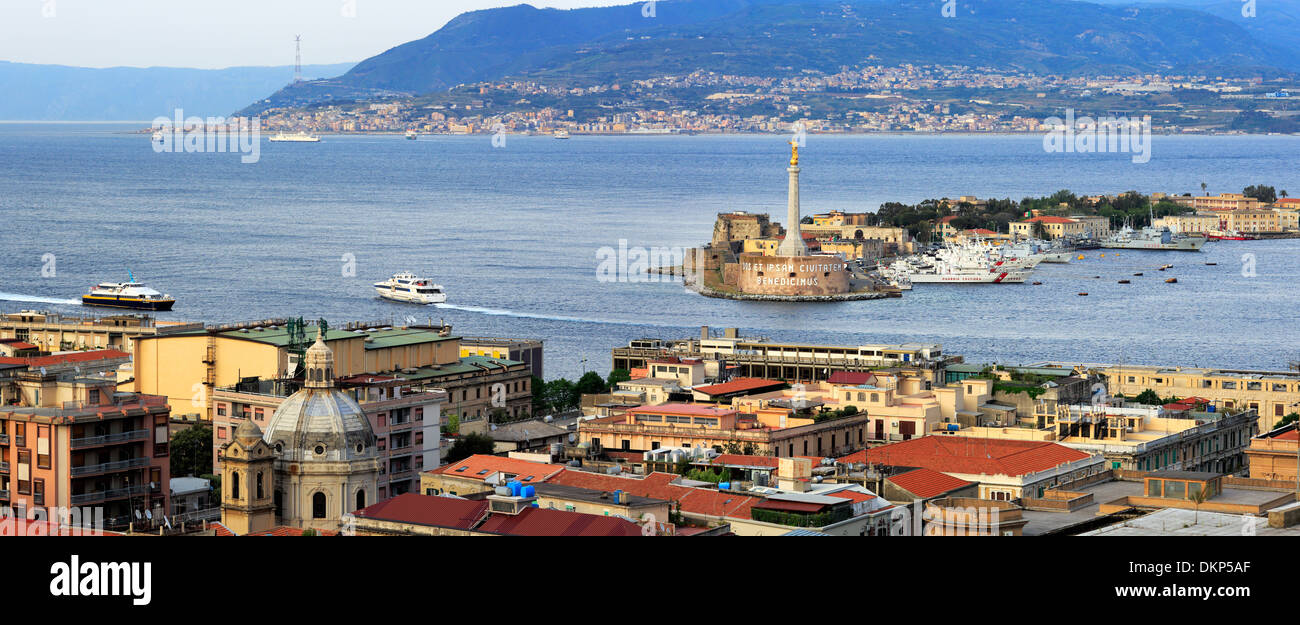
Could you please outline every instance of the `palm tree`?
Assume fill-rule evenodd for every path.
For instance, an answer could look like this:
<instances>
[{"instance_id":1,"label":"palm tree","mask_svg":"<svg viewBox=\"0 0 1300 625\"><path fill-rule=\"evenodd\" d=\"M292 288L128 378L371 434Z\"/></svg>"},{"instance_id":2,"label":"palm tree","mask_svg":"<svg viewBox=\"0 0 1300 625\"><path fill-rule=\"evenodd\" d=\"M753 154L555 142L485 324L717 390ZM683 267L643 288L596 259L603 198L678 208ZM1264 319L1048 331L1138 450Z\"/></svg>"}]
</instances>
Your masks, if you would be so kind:
<instances>
[{"instance_id":1,"label":"palm tree","mask_svg":"<svg viewBox=\"0 0 1300 625\"><path fill-rule=\"evenodd\" d=\"M1207 188L1207 184L1203 181L1200 185L1204 194L1208 196Z\"/></svg>"},{"instance_id":2,"label":"palm tree","mask_svg":"<svg viewBox=\"0 0 1300 625\"><path fill-rule=\"evenodd\" d=\"M1288 194L1286 190L1280 190L1279 195L1284 199L1288 197Z\"/></svg>"},{"instance_id":3,"label":"palm tree","mask_svg":"<svg viewBox=\"0 0 1300 625\"><path fill-rule=\"evenodd\" d=\"M1199 506L1205 502L1208 497L1208 490L1203 487L1197 491L1191 498L1195 505L1194 525L1199 523Z\"/></svg>"}]
</instances>

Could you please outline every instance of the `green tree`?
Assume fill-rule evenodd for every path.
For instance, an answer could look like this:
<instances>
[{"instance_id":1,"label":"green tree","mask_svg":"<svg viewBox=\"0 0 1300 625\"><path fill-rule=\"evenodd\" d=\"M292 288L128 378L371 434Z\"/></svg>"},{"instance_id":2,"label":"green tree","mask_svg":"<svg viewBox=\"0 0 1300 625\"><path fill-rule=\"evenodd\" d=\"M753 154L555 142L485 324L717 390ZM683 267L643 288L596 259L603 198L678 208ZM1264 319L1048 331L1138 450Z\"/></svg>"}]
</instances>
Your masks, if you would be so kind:
<instances>
[{"instance_id":1,"label":"green tree","mask_svg":"<svg viewBox=\"0 0 1300 625\"><path fill-rule=\"evenodd\" d=\"M631 379L630 371L626 369L614 369L609 375L607 379L607 386L611 391L617 388L617 385L621 382L630 381Z\"/></svg>"},{"instance_id":2,"label":"green tree","mask_svg":"<svg viewBox=\"0 0 1300 625\"><path fill-rule=\"evenodd\" d=\"M1163 405L1163 401L1156 392L1150 389L1146 389L1134 398L1135 402L1147 405Z\"/></svg>"},{"instance_id":3,"label":"green tree","mask_svg":"<svg viewBox=\"0 0 1300 625\"><path fill-rule=\"evenodd\" d=\"M532 391L531 395L532 409L532 414L541 414L547 410L546 395L546 382L541 378L535 375L531 377L530 387Z\"/></svg>"},{"instance_id":4,"label":"green tree","mask_svg":"<svg viewBox=\"0 0 1300 625\"><path fill-rule=\"evenodd\" d=\"M594 371L588 371L579 379L575 386L575 391L579 396L585 394L597 394L604 393L607 389L607 385L605 381L599 374Z\"/></svg>"},{"instance_id":5,"label":"green tree","mask_svg":"<svg viewBox=\"0 0 1300 625\"><path fill-rule=\"evenodd\" d=\"M570 409L578 405L580 396L574 383L564 378L560 378L546 383L544 395L546 404L550 410L563 411Z\"/></svg>"},{"instance_id":6,"label":"green tree","mask_svg":"<svg viewBox=\"0 0 1300 625\"><path fill-rule=\"evenodd\" d=\"M446 459L447 463L453 463L465 458L480 454L489 455L495 453L495 441L487 434L470 433L457 438L448 452Z\"/></svg>"},{"instance_id":7,"label":"green tree","mask_svg":"<svg viewBox=\"0 0 1300 625\"><path fill-rule=\"evenodd\" d=\"M302 532L301 536L316 536L317 534L315 530L311 528L307 528Z\"/></svg>"},{"instance_id":8,"label":"green tree","mask_svg":"<svg viewBox=\"0 0 1300 625\"><path fill-rule=\"evenodd\" d=\"M1263 203L1272 203L1276 201L1277 195L1274 187L1263 185L1252 185L1243 188L1243 195L1257 199Z\"/></svg>"},{"instance_id":9,"label":"green tree","mask_svg":"<svg viewBox=\"0 0 1300 625\"><path fill-rule=\"evenodd\" d=\"M177 477L198 475L211 472L213 466L212 457L213 438L212 429L207 425L188 428L177 433L171 440L169 450L171 475Z\"/></svg>"},{"instance_id":10,"label":"green tree","mask_svg":"<svg viewBox=\"0 0 1300 625\"><path fill-rule=\"evenodd\" d=\"M443 428L443 432L446 434L458 434L459 430L460 419L459 415L453 413L448 415L447 420L447 424Z\"/></svg>"},{"instance_id":11,"label":"green tree","mask_svg":"<svg viewBox=\"0 0 1300 625\"><path fill-rule=\"evenodd\" d=\"M1277 429L1300 420L1300 413L1292 412L1285 416L1274 425L1272 429Z\"/></svg>"}]
</instances>

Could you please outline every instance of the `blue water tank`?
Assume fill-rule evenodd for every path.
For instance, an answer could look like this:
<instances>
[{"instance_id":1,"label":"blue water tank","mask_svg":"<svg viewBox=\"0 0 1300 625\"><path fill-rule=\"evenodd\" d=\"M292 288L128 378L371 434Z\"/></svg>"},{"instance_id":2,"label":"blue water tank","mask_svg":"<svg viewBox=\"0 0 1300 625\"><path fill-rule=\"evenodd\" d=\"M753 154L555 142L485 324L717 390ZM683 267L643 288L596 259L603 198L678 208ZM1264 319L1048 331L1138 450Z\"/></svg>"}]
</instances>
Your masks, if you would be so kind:
<instances>
[{"instance_id":1,"label":"blue water tank","mask_svg":"<svg viewBox=\"0 0 1300 625\"><path fill-rule=\"evenodd\" d=\"M724 490L728 490L732 487L730 482L722 482L720 483L719 484L719 489Z\"/></svg>"},{"instance_id":2,"label":"blue water tank","mask_svg":"<svg viewBox=\"0 0 1300 625\"><path fill-rule=\"evenodd\" d=\"M527 485L522 488L522 497L529 498L535 496L535 486L531 485Z\"/></svg>"},{"instance_id":3,"label":"blue water tank","mask_svg":"<svg viewBox=\"0 0 1300 625\"><path fill-rule=\"evenodd\" d=\"M513 480L507 483L507 487L510 488L512 496L516 497L520 496L520 492L522 486L520 482Z\"/></svg>"},{"instance_id":4,"label":"blue water tank","mask_svg":"<svg viewBox=\"0 0 1300 625\"><path fill-rule=\"evenodd\" d=\"M623 490L616 490L613 494L613 500L616 505L622 503L622 498Z\"/></svg>"},{"instance_id":5,"label":"blue water tank","mask_svg":"<svg viewBox=\"0 0 1300 625\"><path fill-rule=\"evenodd\" d=\"M948 428L946 428L950 431L957 431L961 428L959 424L948 424Z\"/></svg>"},{"instance_id":6,"label":"blue water tank","mask_svg":"<svg viewBox=\"0 0 1300 625\"><path fill-rule=\"evenodd\" d=\"M1207 412L1213 413L1216 412L1216 407L1213 405L1209 405L1207 408Z\"/></svg>"}]
</instances>

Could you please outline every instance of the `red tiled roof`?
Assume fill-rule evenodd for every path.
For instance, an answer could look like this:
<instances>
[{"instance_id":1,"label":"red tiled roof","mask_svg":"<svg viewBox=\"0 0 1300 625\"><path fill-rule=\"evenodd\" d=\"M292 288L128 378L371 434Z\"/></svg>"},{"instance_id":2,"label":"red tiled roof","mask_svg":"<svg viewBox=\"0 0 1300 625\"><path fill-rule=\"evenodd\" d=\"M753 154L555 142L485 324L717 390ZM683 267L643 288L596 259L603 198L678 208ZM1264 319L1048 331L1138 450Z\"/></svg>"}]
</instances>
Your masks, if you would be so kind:
<instances>
[{"instance_id":1,"label":"red tiled roof","mask_svg":"<svg viewBox=\"0 0 1300 625\"><path fill-rule=\"evenodd\" d=\"M951 216L946 216L941 218L936 222L939 224L945 224L959 217L955 215Z\"/></svg>"},{"instance_id":2,"label":"red tiled roof","mask_svg":"<svg viewBox=\"0 0 1300 625\"><path fill-rule=\"evenodd\" d=\"M828 384L841 385L853 385L855 386L874 383L875 377L871 372L833 371L828 379Z\"/></svg>"},{"instance_id":3,"label":"red tiled roof","mask_svg":"<svg viewBox=\"0 0 1300 625\"><path fill-rule=\"evenodd\" d=\"M493 514L476 531L521 536L642 536L641 526L627 520L620 518L558 510L529 507L515 515Z\"/></svg>"},{"instance_id":4,"label":"red tiled roof","mask_svg":"<svg viewBox=\"0 0 1300 625\"><path fill-rule=\"evenodd\" d=\"M35 367L110 359L129 358L130 354L117 350L108 349L104 350L96 350L30 357L0 357L0 364L24 364L30 367Z\"/></svg>"},{"instance_id":5,"label":"red tiled roof","mask_svg":"<svg viewBox=\"0 0 1300 625\"><path fill-rule=\"evenodd\" d=\"M430 471L433 473L482 481L495 473L500 472L517 475L519 480L526 484L543 482L564 468L560 465L546 464L506 457L487 455L475 455ZM533 479L525 479L531 475Z\"/></svg>"},{"instance_id":6,"label":"red tiled roof","mask_svg":"<svg viewBox=\"0 0 1300 625\"><path fill-rule=\"evenodd\" d=\"M1047 470L1066 463L1087 459L1091 455L1051 442L983 439L973 437L932 435L860 451L840 459L841 463L866 462L891 466L904 466L930 469L945 473L1019 476Z\"/></svg>"},{"instance_id":7,"label":"red tiled roof","mask_svg":"<svg viewBox=\"0 0 1300 625\"><path fill-rule=\"evenodd\" d=\"M621 490L632 495L677 502L683 512L718 517L750 518L750 507L760 499L724 491L688 487L670 484L680 476L659 472L655 472L644 478L621 477L566 469L551 479L551 483L605 491Z\"/></svg>"},{"instance_id":8,"label":"red tiled roof","mask_svg":"<svg viewBox=\"0 0 1300 625\"><path fill-rule=\"evenodd\" d=\"M413 493L406 493L356 511L355 516L373 519L460 529L470 529L487 515L489 505L487 501L475 501Z\"/></svg>"},{"instance_id":9,"label":"red tiled roof","mask_svg":"<svg viewBox=\"0 0 1300 625\"><path fill-rule=\"evenodd\" d=\"M826 494L826 496L847 499L853 503L858 503L872 500L878 498L874 495L851 490L843 490Z\"/></svg>"},{"instance_id":10,"label":"red tiled roof","mask_svg":"<svg viewBox=\"0 0 1300 625\"><path fill-rule=\"evenodd\" d=\"M693 390L709 395L722 395L768 388L783 385L784 382L759 378L738 378L725 383L706 386L694 387Z\"/></svg>"},{"instance_id":11,"label":"red tiled roof","mask_svg":"<svg viewBox=\"0 0 1300 625\"><path fill-rule=\"evenodd\" d=\"M0 338L0 344L5 344L15 349L35 349L37 346L20 340L16 338Z\"/></svg>"},{"instance_id":12,"label":"red tiled roof","mask_svg":"<svg viewBox=\"0 0 1300 625\"><path fill-rule=\"evenodd\" d=\"M972 483L940 472L925 468L920 468L890 477L888 480L897 486L921 498L932 498L970 485Z\"/></svg>"}]
</instances>

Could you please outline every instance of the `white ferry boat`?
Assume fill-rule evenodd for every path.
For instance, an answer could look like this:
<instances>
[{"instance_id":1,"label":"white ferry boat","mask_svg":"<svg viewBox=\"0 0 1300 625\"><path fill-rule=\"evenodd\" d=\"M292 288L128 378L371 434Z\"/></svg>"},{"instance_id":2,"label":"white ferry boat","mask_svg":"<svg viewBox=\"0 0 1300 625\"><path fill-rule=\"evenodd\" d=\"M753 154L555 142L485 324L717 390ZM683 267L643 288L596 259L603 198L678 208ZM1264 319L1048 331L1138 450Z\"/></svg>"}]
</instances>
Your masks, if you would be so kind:
<instances>
[{"instance_id":1,"label":"white ferry boat","mask_svg":"<svg viewBox=\"0 0 1300 625\"><path fill-rule=\"evenodd\" d=\"M570 133L566 130L558 130L553 135L555 139L570 139Z\"/></svg>"},{"instance_id":2,"label":"white ferry boat","mask_svg":"<svg viewBox=\"0 0 1300 625\"><path fill-rule=\"evenodd\" d=\"M299 132L289 133L280 132L270 138L269 141L274 142L320 142L320 138L316 136L300 131Z\"/></svg>"},{"instance_id":3,"label":"white ferry boat","mask_svg":"<svg viewBox=\"0 0 1300 625\"><path fill-rule=\"evenodd\" d=\"M156 311L166 311L171 310L175 300L169 296L147 287L134 280L133 274L129 274L128 282L117 283L105 282L91 287L89 292L81 297L83 305Z\"/></svg>"},{"instance_id":4,"label":"white ferry boat","mask_svg":"<svg viewBox=\"0 0 1300 625\"><path fill-rule=\"evenodd\" d=\"M403 272L395 274L388 280L374 284L375 289L381 298L407 303L426 304L444 303L447 298L442 286L434 283L430 279L421 278L412 273Z\"/></svg>"},{"instance_id":5,"label":"white ferry boat","mask_svg":"<svg viewBox=\"0 0 1300 625\"><path fill-rule=\"evenodd\" d=\"M408 140L418 140L418 135L415 130L407 130L404 137Z\"/></svg>"}]
</instances>

